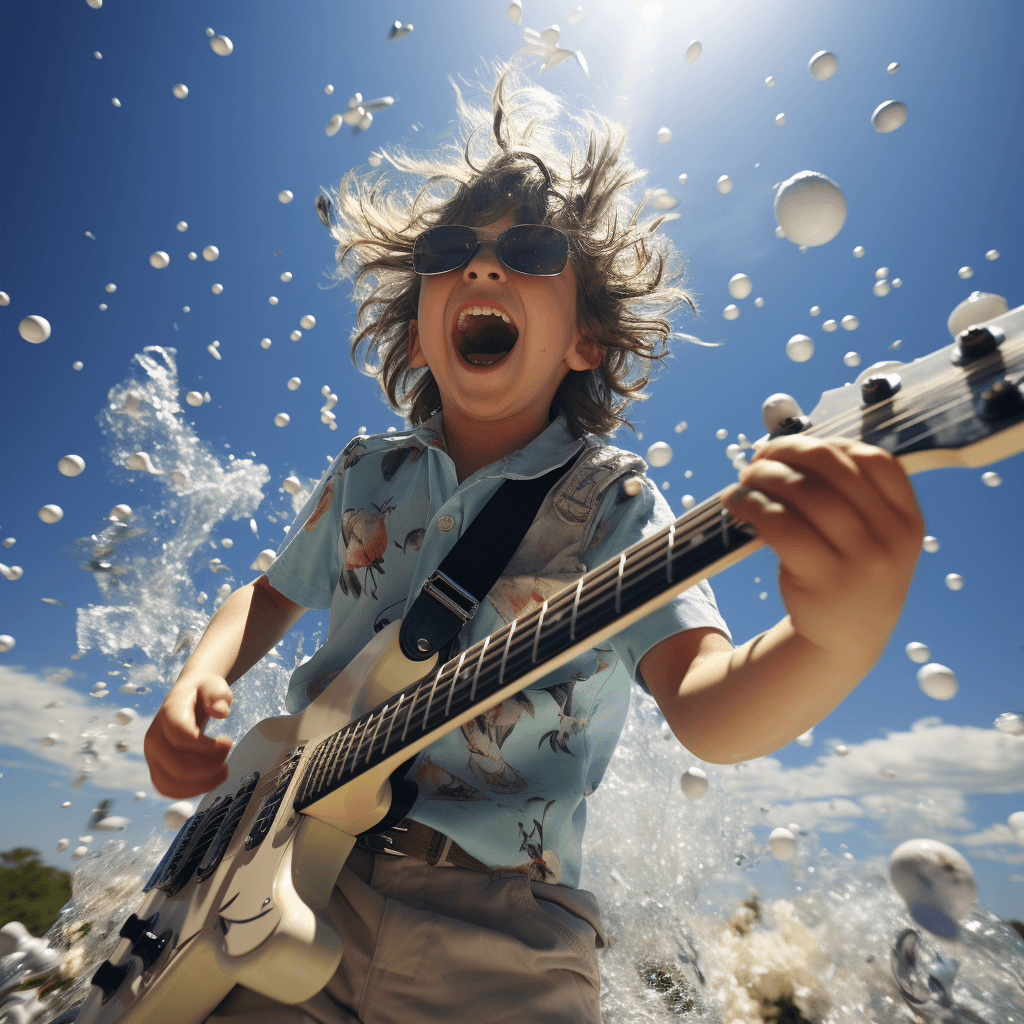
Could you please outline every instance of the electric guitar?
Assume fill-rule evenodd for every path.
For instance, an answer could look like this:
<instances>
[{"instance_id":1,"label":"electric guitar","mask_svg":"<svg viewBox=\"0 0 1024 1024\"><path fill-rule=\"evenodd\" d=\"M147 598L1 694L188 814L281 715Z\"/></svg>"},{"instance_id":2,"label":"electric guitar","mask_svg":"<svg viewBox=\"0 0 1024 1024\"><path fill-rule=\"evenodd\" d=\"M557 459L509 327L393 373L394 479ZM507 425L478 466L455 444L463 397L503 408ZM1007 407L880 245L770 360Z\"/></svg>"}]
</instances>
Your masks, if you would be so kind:
<instances>
[{"instance_id":1,"label":"electric guitar","mask_svg":"<svg viewBox=\"0 0 1024 1024\"><path fill-rule=\"evenodd\" d=\"M285 1004L303 1002L324 987L343 956L342 940L326 915L330 894L359 834L385 828L403 818L415 797L415 784L391 778L425 747L691 587L761 547L753 527L729 515L715 495L486 638L448 662L408 660L398 644L399 620L384 628L303 712L268 719L245 734L228 757L229 779L207 795L172 843L144 889L144 899L122 926L116 951L95 972L77 1024L190 1024L204 1020L237 983ZM807 417L789 396L771 396L763 410L769 437L798 432L818 437L855 437L894 453L908 473L949 466L982 466L1024 451L1024 311L1024 305L959 335L953 344L910 363L875 363L850 384L827 392Z\"/></svg>"}]
</instances>

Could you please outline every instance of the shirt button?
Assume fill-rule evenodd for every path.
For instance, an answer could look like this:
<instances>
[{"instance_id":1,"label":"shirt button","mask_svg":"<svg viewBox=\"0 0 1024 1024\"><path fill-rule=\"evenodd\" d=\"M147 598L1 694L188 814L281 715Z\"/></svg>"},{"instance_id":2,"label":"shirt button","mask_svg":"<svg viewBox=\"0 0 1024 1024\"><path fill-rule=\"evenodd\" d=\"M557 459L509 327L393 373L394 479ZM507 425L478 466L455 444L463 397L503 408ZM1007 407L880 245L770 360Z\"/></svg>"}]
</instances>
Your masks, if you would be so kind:
<instances>
[{"instance_id":1,"label":"shirt button","mask_svg":"<svg viewBox=\"0 0 1024 1024\"><path fill-rule=\"evenodd\" d=\"M443 515L438 519L437 526L443 531L448 531L452 529L455 524L453 518L449 515Z\"/></svg>"}]
</instances>

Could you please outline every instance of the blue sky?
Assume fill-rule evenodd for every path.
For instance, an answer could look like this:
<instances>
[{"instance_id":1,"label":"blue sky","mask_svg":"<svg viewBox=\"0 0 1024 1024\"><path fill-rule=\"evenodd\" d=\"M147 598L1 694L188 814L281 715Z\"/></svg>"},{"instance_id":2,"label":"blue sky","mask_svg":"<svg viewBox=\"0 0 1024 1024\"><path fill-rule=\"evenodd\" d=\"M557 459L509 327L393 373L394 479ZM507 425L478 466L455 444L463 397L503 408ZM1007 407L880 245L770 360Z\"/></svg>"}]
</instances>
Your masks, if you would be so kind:
<instances>
[{"instance_id":1,"label":"blue sky","mask_svg":"<svg viewBox=\"0 0 1024 1024\"><path fill-rule=\"evenodd\" d=\"M1021 164L1024 10L1018 2L798 2L586 3L583 20L569 24L570 3L528 2L517 28L500 2L368 4L104 0L101 10L70 0L60 6L11 3L0 48L4 158L0 167L0 287L11 299L0 311L1 537L16 538L0 560L24 570L19 580L0 579L0 631L17 641L0 659L0 847L29 843L65 867L55 841L83 833L90 808L109 797L141 840L163 813L139 755L145 726L165 691L138 647L107 655L96 646L76 661L77 635L119 600L78 567L77 541L99 531L112 505L129 503L152 541L172 537L176 506L165 483L114 464L121 440L98 423L111 391L140 371L133 358L150 344L176 348L180 391L210 391L210 403L181 409L179 429L228 470L231 456L268 467L269 482L247 469L233 510L179 568L192 604L164 624L172 642L181 623L211 615L217 586L250 582L257 552L280 543L293 506L280 482L293 472L308 486L361 425L372 433L402 424L349 362L348 339L355 312L348 285L325 289L333 253L312 198L379 147L432 148L455 117L450 76L472 78L522 45L524 28L560 24L563 45L585 53L590 80L573 59L534 79L576 109L591 107L630 126L630 148L650 187L666 187L680 202L665 230L687 255L701 314L676 326L720 347L679 346L633 419L644 438L620 431L616 443L643 454L658 439L673 445L673 462L651 473L680 515L683 493L702 499L736 478L723 450L738 434L761 436L760 404L770 392L791 392L809 413L821 392L854 378L842 356L855 349L864 361L922 356L948 343L947 314L976 288L1022 304ZM975 866L983 904L1002 916L1024 918L1024 854L1005 821L1024 806L1024 742L991 728L999 713L1023 710L1021 456L997 464L1002 486L983 486L980 469L949 469L915 476L916 493L941 550L923 556L902 618L877 668L815 731L811 747L793 744L747 767L750 798L774 801L780 817L845 841L858 858L885 856L902 839L928 835L957 845ZM834 241L804 253L774 234L773 185L806 168L827 174L844 189L849 217ZM785 614L774 583L775 557L764 549L712 581L737 644ZM903 646L919 640L960 679L956 698L938 702L921 692ZM364 134L323 132L354 92L396 98ZM79 732L130 745L77 790ZM907 103L908 121L890 135L872 131L870 113L889 98ZM744 271L754 283L737 320L723 319L729 277ZM53 334L41 345L24 343L16 328L25 315L45 316ZM807 72L810 55L825 48L840 58L837 74L821 83ZM786 358L785 341L799 332L813 337L816 355L799 365ZM337 432L320 423L321 386L339 394ZM110 711L135 704L141 719L118 732L108 728ZM153 686L150 694L122 697L110 672ZM871 294L878 267L904 282L884 298ZM56 462L71 452L86 460L80 477L61 476ZM227 58L210 50L207 25L234 41ZM857 331L823 332L823 320L857 316ZM41 523L36 510L53 502L65 511L58 524ZM327 617L312 611L297 629L312 637ZM386 40L393 19L415 25L406 39ZM288 336L306 313L318 324L293 343ZM215 263L186 257L212 243L221 251ZM169 267L155 271L147 259L157 249L170 254ZM232 577L208 570L214 554L232 566ZM110 680L109 698L87 696L99 678ZM703 42L697 62L682 59L691 38ZM964 576L962 591L945 587L948 572ZM735 183L725 196L715 186L722 173ZM261 704L234 711L257 722ZM62 737L52 748L38 743L51 730Z\"/></svg>"}]
</instances>

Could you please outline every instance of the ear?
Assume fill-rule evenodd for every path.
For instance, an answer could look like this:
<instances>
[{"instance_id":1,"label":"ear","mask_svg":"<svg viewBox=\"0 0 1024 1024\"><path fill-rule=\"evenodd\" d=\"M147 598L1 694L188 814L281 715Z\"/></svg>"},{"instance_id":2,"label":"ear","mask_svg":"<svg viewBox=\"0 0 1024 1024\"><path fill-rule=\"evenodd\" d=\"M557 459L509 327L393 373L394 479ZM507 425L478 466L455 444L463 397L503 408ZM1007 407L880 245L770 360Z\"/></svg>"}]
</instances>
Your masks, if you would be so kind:
<instances>
[{"instance_id":1,"label":"ear","mask_svg":"<svg viewBox=\"0 0 1024 1024\"><path fill-rule=\"evenodd\" d=\"M578 337L575 346L566 354L565 361L570 369L579 371L596 369L600 364L603 356L602 348L596 343L582 337Z\"/></svg>"},{"instance_id":2,"label":"ear","mask_svg":"<svg viewBox=\"0 0 1024 1024\"><path fill-rule=\"evenodd\" d=\"M421 368L427 366L427 361L419 343L418 324L416 320L410 320L408 326L408 353L409 363L412 368Z\"/></svg>"}]
</instances>

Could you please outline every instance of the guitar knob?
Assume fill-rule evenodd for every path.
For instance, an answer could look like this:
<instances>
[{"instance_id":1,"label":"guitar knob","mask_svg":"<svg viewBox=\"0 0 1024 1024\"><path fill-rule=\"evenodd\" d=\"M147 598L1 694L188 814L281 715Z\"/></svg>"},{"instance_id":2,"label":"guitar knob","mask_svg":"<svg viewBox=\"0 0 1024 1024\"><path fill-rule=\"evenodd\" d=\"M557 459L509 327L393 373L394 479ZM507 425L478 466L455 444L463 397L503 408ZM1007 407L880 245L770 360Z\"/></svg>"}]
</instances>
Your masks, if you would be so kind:
<instances>
[{"instance_id":1,"label":"guitar knob","mask_svg":"<svg viewBox=\"0 0 1024 1024\"><path fill-rule=\"evenodd\" d=\"M102 999L104 1003L112 996L124 980L130 971L132 966L130 961L120 965L114 965L108 960L104 960L93 974L91 984L99 986L103 994Z\"/></svg>"},{"instance_id":2,"label":"guitar knob","mask_svg":"<svg viewBox=\"0 0 1024 1024\"><path fill-rule=\"evenodd\" d=\"M958 338L961 352L966 359L976 359L995 350L997 343L996 339L987 327L971 326L961 333Z\"/></svg>"},{"instance_id":3,"label":"guitar knob","mask_svg":"<svg viewBox=\"0 0 1024 1024\"><path fill-rule=\"evenodd\" d=\"M151 929L156 922L159 915L155 914L147 919L140 919L136 914L132 913L125 921L119 930L119 934L122 938L126 938L134 943L147 931Z\"/></svg>"},{"instance_id":4,"label":"guitar knob","mask_svg":"<svg viewBox=\"0 0 1024 1024\"><path fill-rule=\"evenodd\" d=\"M862 398L865 405L872 405L889 398L901 387L900 377L895 374L879 374L867 378L861 385Z\"/></svg>"},{"instance_id":5,"label":"guitar knob","mask_svg":"<svg viewBox=\"0 0 1024 1024\"><path fill-rule=\"evenodd\" d=\"M1024 399L1019 388L1006 378L1002 378L981 394L981 406L980 415L986 420L998 420L1021 414L1024 410Z\"/></svg>"},{"instance_id":6,"label":"guitar knob","mask_svg":"<svg viewBox=\"0 0 1024 1024\"><path fill-rule=\"evenodd\" d=\"M148 931L144 932L134 944L131 950L132 955L136 956L141 960L144 970L148 970L161 954L171 936L172 932L168 930L158 936Z\"/></svg>"},{"instance_id":7,"label":"guitar knob","mask_svg":"<svg viewBox=\"0 0 1024 1024\"><path fill-rule=\"evenodd\" d=\"M974 361L995 351L998 346L1005 338L1004 332L998 327L972 325L958 334L951 355L951 361L956 365L964 365Z\"/></svg>"}]
</instances>

